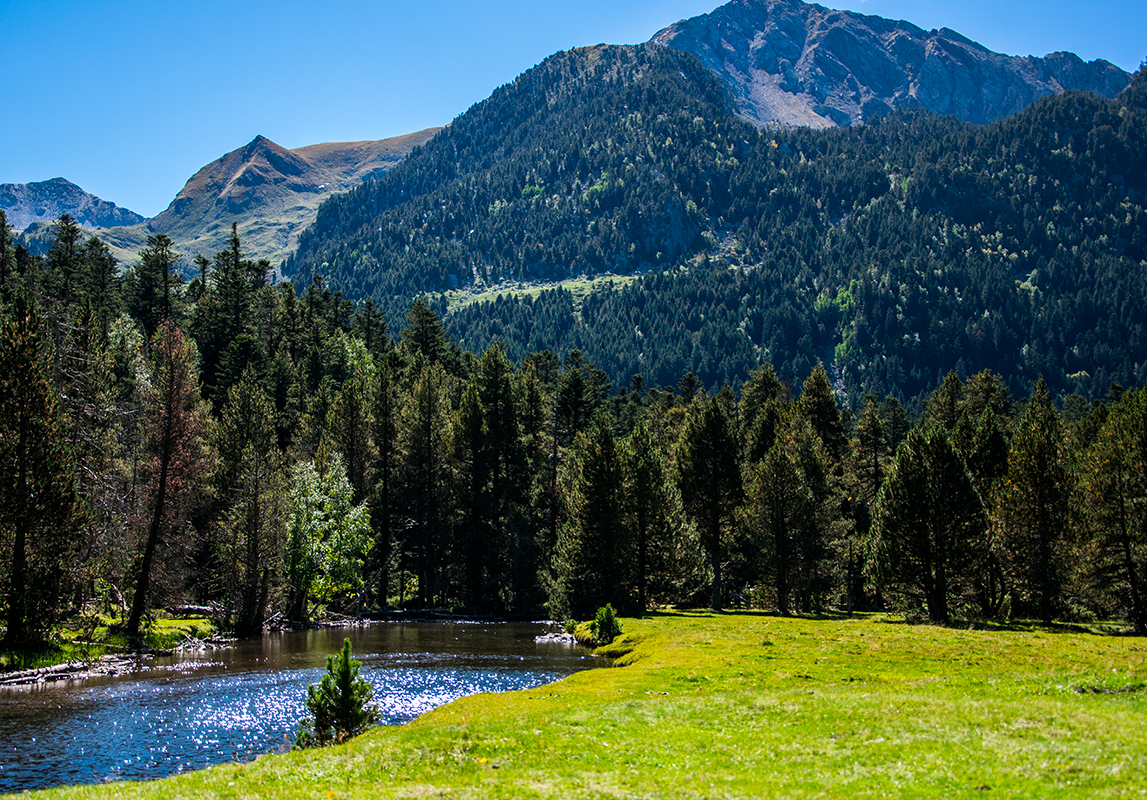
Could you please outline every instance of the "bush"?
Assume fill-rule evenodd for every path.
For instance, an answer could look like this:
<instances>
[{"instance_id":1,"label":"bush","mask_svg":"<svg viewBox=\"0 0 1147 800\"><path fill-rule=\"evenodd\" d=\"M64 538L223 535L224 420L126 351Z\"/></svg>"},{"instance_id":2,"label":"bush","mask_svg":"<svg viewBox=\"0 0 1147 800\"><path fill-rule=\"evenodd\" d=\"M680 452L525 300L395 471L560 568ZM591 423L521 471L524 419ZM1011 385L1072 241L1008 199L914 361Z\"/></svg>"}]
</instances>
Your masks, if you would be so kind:
<instances>
[{"instance_id":1,"label":"bush","mask_svg":"<svg viewBox=\"0 0 1147 800\"><path fill-rule=\"evenodd\" d=\"M600 645L606 645L612 643L614 639L622 633L621 625L611 604L606 605L597 610L595 618L591 624L591 629L595 642Z\"/></svg>"},{"instance_id":2,"label":"bush","mask_svg":"<svg viewBox=\"0 0 1147 800\"><path fill-rule=\"evenodd\" d=\"M296 740L296 748L323 746L343 742L367 730L382 719L378 707L372 703L374 689L359 675L360 661L350 659L351 644L349 639L344 639L341 654L327 656L327 672L318 685L310 685L307 690L306 706L310 716L302 721Z\"/></svg>"}]
</instances>

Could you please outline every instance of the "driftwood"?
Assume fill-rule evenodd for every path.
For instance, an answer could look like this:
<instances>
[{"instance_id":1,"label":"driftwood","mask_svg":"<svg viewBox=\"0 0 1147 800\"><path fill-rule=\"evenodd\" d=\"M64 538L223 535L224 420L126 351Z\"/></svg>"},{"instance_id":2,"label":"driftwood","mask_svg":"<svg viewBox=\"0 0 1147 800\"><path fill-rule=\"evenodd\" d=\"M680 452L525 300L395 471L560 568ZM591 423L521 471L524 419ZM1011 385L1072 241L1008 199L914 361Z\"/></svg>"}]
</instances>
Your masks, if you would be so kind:
<instances>
[{"instance_id":1,"label":"driftwood","mask_svg":"<svg viewBox=\"0 0 1147 800\"><path fill-rule=\"evenodd\" d=\"M5 673L0 673L0 686L9 686L28 685L70 680L80 680L100 676L111 676L123 674L135 668L138 659L111 655L102 657L91 662L73 661L51 666Z\"/></svg>"}]
</instances>

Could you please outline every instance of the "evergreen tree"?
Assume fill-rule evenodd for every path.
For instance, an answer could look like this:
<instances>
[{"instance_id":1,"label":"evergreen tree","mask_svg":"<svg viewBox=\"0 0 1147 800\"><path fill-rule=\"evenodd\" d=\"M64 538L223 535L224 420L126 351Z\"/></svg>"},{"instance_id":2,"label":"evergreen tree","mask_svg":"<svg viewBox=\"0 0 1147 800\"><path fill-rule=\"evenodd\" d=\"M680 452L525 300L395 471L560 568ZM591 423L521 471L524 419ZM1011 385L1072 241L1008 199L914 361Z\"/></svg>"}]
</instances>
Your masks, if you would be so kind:
<instances>
[{"instance_id":1,"label":"evergreen tree","mask_svg":"<svg viewBox=\"0 0 1147 800\"><path fill-rule=\"evenodd\" d=\"M796 409L808 420L813 430L822 441L829 457L835 463L841 463L847 448L847 441L843 422L835 394L822 364L818 363L804 384Z\"/></svg>"},{"instance_id":2,"label":"evergreen tree","mask_svg":"<svg viewBox=\"0 0 1147 800\"><path fill-rule=\"evenodd\" d=\"M712 609L722 610L724 596L722 568L734 513L741 501L743 492L734 427L718 398L705 399L698 397L691 403L676 455L676 468L681 496L686 513L695 524L708 557L713 576L712 593Z\"/></svg>"},{"instance_id":3,"label":"evergreen tree","mask_svg":"<svg viewBox=\"0 0 1147 800\"><path fill-rule=\"evenodd\" d=\"M48 271L44 281L44 290L52 297L64 305L70 304L83 288L83 230L71 215L64 213L55 223L52 228L53 242L47 254Z\"/></svg>"},{"instance_id":4,"label":"evergreen tree","mask_svg":"<svg viewBox=\"0 0 1147 800\"><path fill-rule=\"evenodd\" d=\"M371 554L371 578L367 586L368 592L374 591L381 604L386 605L394 541L396 537L395 518L398 506L399 433L401 406L398 383L398 371L393 354L380 358L375 374L371 395L372 404L372 440L376 457L372 472L374 484L370 500L370 514L374 539Z\"/></svg>"},{"instance_id":5,"label":"evergreen tree","mask_svg":"<svg viewBox=\"0 0 1147 800\"><path fill-rule=\"evenodd\" d=\"M296 741L296 746L302 748L342 743L364 732L382 719L378 707L372 703L373 689L359 674L361 663L351 658L351 642L345 638L341 653L327 657L327 670L319 684L308 686L305 705L310 716L302 722Z\"/></svg>"},{"instance_id":6,"label":"evergreen tree","mask_svg":"<svg viewBox=\"0 0 1147 800\"><path fill-rule=\"evenodd\" d=\"M947 623L950 618L950 599L964 586L969 584L986 552L987 520L980 497L963 461L953 447L942 428L934 427L925 431L913 430L899 447L890 472L877 498L868 567L880 585L916 593L922 598L932 622Z\"/></svg>"},{"instance_id":7,"label":"evergreen tree","mask_svg":"<svg viewBox=\"0 0 1147 800\"><path fill-rule=\"evenodd\" d=\"M355 504L360 503L368 496L371 486L370 470L376 457L371 437L370 398L370 374L365 365L355 370L355 374L341 386L333 401L324 431L324 437L331 449L341 454L347 477L354 491Z\"/></svg>"},{"instance_id":8,"label":"evergreen tree","mask_svg":"<svg viewBox=\"0 0 1147 800\"><path fill-rule=\"evenodd\" d=\"M1113 594L1140 635L1147 634L1147 483L1147 388L1123 394L1113 406L1083 460L1081 493L1092 538L1091 546L1085 551L1091 576L1101 591Z\"/></svg>"},{"instance_id":9,"label":"evergreen tree","mask_svg":"<svg viewBox=\"0 0 1147 800\"><path fill-rule=\"evenodd\" d=\"M427 363L434 364L442 362L449 366L451 351L451 345L439 318L422 299L417 299L412 305L407 315L407 326L402 332L401 348L408 354L419 354Z\"/></svg>"},{"instance_id":10,"label":"evergreen tree","mask_svg":"<svg viewBox=\"0 0 1147 800\"><path fill-rule=\"evenodd\" d=\"M88 238L84 248L83 258L86 276L84 295L90 303L94 313L99 322L99 328L106 343L110 322L118 315L120 306L120 286L119 269L107 245L95 235Z\"/></svg>"},{"instance_id":11,"label":"evergreen tree","mask_svg":"<svg viewBox=\"0 0 1147 800\"><path fill-rule=\"evenodd\" d=\"M147 245L139 254L140 260L133 270L134 276L128 301L128 311L142 326L149 337L156 331L161 321L167 319L177 320L176 309L176 291L182 282L180 271L181 254L175 250L173 241L164 234L147 236Z\"/></svg>"},{"instance_id":12,"label":"evergreen tree","mask_svg":"<svg viewBox=\"0 0 1147 800\"><path fill-rule=\"evenodd\" d=\"M170 319L161 323L150 345L151 367L150 382L144 386L141 401L148 459L145 465L142 498L142 522L146 525L131 611L126 627L130 636L138 636L141 621L149 603L157 561L165 560L160 550L164 546L171 548L180 537L177 532L186 526L185 511L195 489L197 476L203 465L202 436L204 411L200 408L194 346ZM179 561L177 553L171 562Z\"/></svg>"},{"instance_id":13,"label":"evergreen tree","mask_svg":"<svg viewBox=\"0 0 1147 800\"><path fill-rule=\"evenodd\" d=\"M692 587L692 579L699 571L701 550L695 536L685 527L680 494L672 479L672 471L644 421L639 421L632 434L622 444L622 463L625 480L626 520L633 538L636 558L635 576L638 610L649 610L653 597L682 600Z\"/></svg>"},{"instance_id":14,"label":"evergreen tree","mask_svg":"<svg viewBox=\"0 0 1147 800\"><path fill-rule=\"evenodd\" d=\"M579 436L563 472L564 495L567 506L566 521L559 534L557 557L560 583L565 601L573 615L584 617L608 602L623 610L633 604L633 564L634 550L631 532L625 524L625 491L622 455L607 421L599 418L588 430Z\"/></svg>"},{"instance_id":15,"label":"evergreen tree","mask_svg":"<svg viewBox=\"0 0 1147 800\"><path fill-rule=\"evenodd\" d=\"M0 297L4 297L3 293L9 288L10 282L15 276L15 267L14 238L4 210L0 209Z\"/></svg>"},{"instance_id":16,"label":"evergreen tree","mask_svg":"<svg viewBox=\"0 0 1147 800\"><path fill-rule=\"evenodd\" d=\"M399 546L413 557L418 584L418 601L425 607L436 601L445 585L444 573L448 549L447 530L447 479L450 411L447 396L446 376L441 364L421 363L416 359L414 369L415 379L402 407L399 430L403 495L406 502L407 521L405 526L406 538ZM404 587L406 564L399 562L399 577ZM400 602L405 592L400 590Z\"/></svg>"},{"instance_id":17,"label":"evergreen tree","mask_svg":"<svg viewBox=\"0 0 1147 800\"><path fill-rule=\"evenodd\" d=\"M216 449L219 455L216 489L223 508L218 527L218 566L236 631L241 636L251 636L261 632L271 595L282 573L286 519L284 504L286 475L281 453L278 449L270 402L249 369L229 392L223 415L217 430Z\"/></svg>"},{"instance_id":18,"label":"evergreen tree","mask_svg":"<svg viewBox=\"0 0 1147 800\"><path fill-rule=\"evenodd\" d=\"M0 540L5 546L4 600L8 627L3 641L7 647L21 647L43 637L57 617L68 586L68 568L80 519L72 460L65 442L65 430L57 391L49 378L50 351L35 305L20 291L3 321L0 339L0 487Z\"/></svg>"},{"instance_id":19,"label":"evergreen tree","mask_svg":"<svg viewBox=\"0 0 1147 800\"><path fill-rule=\"evenodd\" d=\"M1050 623L1065 573L1066 542L1071 524L1070 498L1075 488L1062 428L1043 379L1036 383L1009 447L1007 475L1000 486L997 504L997 519L1008 571L1016 580L1016 588L1035 601L1041 620L1046 624Z\"/></svg>"}]
</instances>

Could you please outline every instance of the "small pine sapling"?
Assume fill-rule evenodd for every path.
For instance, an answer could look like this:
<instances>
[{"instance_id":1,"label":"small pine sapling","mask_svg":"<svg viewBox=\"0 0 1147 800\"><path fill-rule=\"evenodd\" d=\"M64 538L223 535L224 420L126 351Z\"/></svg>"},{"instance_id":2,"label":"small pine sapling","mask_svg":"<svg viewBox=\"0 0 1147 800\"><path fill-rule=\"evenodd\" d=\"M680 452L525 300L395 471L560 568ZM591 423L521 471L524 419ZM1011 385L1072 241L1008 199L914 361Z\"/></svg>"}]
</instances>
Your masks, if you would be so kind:
<instances>
[{"instance_id":1,"label":"small pine sapling","mask_svg":"<svg viewBox=\"0 0 1147 800\"><path fill-rule=\"evenodd\" d=\"M351 659L351 644L349 639L344 639L341 654L327 656L327 671L318 685L311 684L307 690L306 706L310 716L302 721L295 744L298 749L342 743L363 732L381 720L381 712L373 702L373 688L359 673L361 662Z\"/></svg>"},{"instance_id":2,"label":"small pine sapling","mask_svg":"<svg viewBox=\"0 0 1147 800\"><path fill-rule=\"evenodd\" d=\"M622 634L622 628L612 604L608 604L598 609L590 626L594 641L599 645L607 645L612 643L616 637Z\"/></svg>"}]
</instances>

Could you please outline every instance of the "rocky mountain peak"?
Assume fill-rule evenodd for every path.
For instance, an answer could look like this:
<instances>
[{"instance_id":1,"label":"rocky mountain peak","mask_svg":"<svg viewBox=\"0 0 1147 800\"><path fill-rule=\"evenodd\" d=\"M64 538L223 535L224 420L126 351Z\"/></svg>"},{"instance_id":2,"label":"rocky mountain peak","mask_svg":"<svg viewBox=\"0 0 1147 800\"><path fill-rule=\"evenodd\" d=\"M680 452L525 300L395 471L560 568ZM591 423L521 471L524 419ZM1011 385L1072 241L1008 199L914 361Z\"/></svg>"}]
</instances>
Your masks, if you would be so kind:
<instances>
[{"instance_id":1,"label":"rocky mountain peak","mask_svg":"<svg viewBox=\"0 0 1147 800\"><path fill-rule=\"evenodd\" d=\"M742 116L758 124L826 126L856 124L898 108L918 106L974 122L983 122L1017 112L1039 97L1072 89L1088 90L1112 98L1128 84L1130 75L1102 59L1088 63L1070 53L1055 53L1041 58L1009 56L994 52L947 28L925 31L911 23L831 9L797 0L733 0L710 13L679 22L654 35L652 42L694 53L725 82Z\"/></svg>"},{"instance_id":2,"label":"rocky mountain peak","mask_svg":"<svg viewBox=\"0 0 1147 800\"><path fill-rule=\"evenodd\" d=\"M15 230L23 230L33 223L55 221L61 214L68 213L85 229L93 229L136 224L145 220L143 216L86 192L75 184L61 177L44 181L20 184L0 184L0 208L4 209L10 226Z\"/></svg>"}]
</instances>

